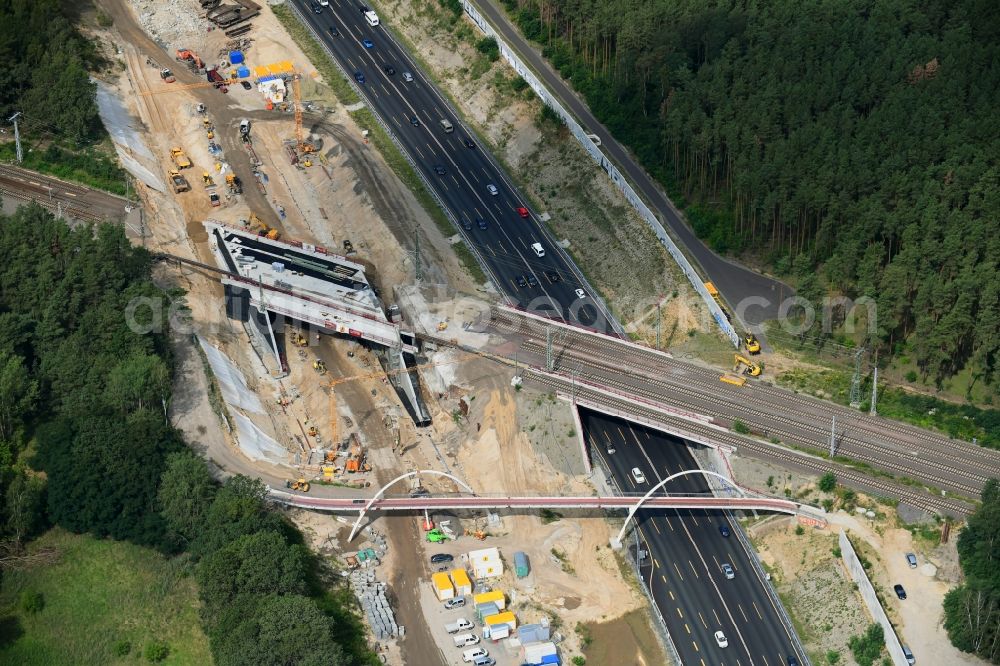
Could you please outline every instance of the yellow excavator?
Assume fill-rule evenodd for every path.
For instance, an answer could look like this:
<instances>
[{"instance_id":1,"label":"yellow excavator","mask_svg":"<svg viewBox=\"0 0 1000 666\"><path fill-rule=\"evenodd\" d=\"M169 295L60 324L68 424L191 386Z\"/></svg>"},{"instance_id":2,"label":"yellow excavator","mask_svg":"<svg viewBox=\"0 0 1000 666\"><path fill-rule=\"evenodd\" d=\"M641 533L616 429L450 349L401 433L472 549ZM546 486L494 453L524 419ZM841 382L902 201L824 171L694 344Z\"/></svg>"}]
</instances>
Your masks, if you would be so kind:
<instances>
[{"instance_id":1,"label":"yellow excavator","mask_svg":"<svg viewBox=\"0 0 1000 666\"><path fill-rule=\"evenodd\" d=\"M750 360L738 354L734 354L734 366L733 371L755 377L759 376L761 373L761 367Z\"/></svg>"},{"instance_id":2,"label":"yellow excavator","mask_svg":"<svg viewBox=\"0 0 1000 666\"><path fill-rule=\"evenodd\" d=\"M318 359L313 362L313 368L321 375L327 374L327 369L324 362Z\"/></svg>"},{"instance_id":3,"label":"yellow excavator","mask_svg":"<svg viewBox=\"0 0 1000 666\"><path fill-rule=\"evenodd\" d=\"M280 232L274 228L270 228L257 216L255 212L251 212L250 215L249 220L244 221L244 225L248 227L259 236L265 237L271 240L276 240L280 238Z\"/></svg>"},{"instance_id":4,"label":"yellow excavator","mask_svg":"<svg viewBox=\"0 0 1000 666\"><path fill-rule=\"evenodd\" d=\"M291 337L291 341L292 345L299 347L304 347L308 346L308 340L300 332L296 331L292 331Z\"/></svg>"},{"instance_id":5,"label":"yellow excavator","mask_svg":"<svg viewBox=\"0 0 1000 666\"><path fill-rule=\"evenodd\" d=\"M756 354L760 353L761 347L759 341L753 333L748 331L744 336L744 344L748 353L752 354Z\"/></svg>"}]
</instances>

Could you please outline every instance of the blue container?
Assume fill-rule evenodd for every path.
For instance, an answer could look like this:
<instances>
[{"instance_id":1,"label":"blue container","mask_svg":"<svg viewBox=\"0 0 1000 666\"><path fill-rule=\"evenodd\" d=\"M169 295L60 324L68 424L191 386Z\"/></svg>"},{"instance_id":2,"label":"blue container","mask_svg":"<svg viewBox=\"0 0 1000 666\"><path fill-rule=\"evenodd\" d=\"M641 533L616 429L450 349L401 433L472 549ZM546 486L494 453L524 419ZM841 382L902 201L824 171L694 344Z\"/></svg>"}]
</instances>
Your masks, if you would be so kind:
<instances>
[{"instance_id":1,"label":"blue container","mask_svg":"<svg viewBox=\"0 0 1000 666\"><path fill-rule=\"evenodd\" d=\"M229 54L229 60L231 64L239 64L244 62L245 58L244 54L240 51L231 51Z\"/></svg>"},{"instance_id":2,"label":"blue container","mask_svg":"<svg viewBox=\"0 0 1000 666\"><path fill-rule=\"evenodd\" d=\"M240 66L237 70L237 76L241 78L248 78L250 75L250 71L248 67L244 66Z\"/></svg>"}]
</instances>

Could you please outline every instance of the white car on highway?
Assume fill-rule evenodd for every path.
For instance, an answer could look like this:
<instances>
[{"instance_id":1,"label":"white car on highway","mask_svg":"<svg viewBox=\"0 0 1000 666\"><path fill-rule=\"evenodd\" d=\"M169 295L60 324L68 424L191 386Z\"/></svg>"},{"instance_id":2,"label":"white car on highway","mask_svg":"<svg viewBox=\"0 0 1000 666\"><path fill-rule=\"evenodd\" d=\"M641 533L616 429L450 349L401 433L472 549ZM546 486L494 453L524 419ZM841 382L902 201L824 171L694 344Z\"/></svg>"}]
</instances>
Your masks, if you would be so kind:
<instances>
[{"instance_id":1,"label":"white car on highway","mask_svg":"<svg viewBox=\"0 0 1000 666\"><path fill-rule=\"evenodd\" d=\"M715 632L714 636L717 643L720 648L726 648L728 645L728 640L723 632L721 630Z\"/></svg>"},{"instance_id":2,"label":"white car on highway","mask_svg":"<svg viewBox=\"0 0 1000 666\"><path fill-rule=\"evenodd\" d=\"M636 483L637 484L645 484L646 480L644 475L640 468L634 467L631 471L632 476Z\"/></svg>"}]
</instances>

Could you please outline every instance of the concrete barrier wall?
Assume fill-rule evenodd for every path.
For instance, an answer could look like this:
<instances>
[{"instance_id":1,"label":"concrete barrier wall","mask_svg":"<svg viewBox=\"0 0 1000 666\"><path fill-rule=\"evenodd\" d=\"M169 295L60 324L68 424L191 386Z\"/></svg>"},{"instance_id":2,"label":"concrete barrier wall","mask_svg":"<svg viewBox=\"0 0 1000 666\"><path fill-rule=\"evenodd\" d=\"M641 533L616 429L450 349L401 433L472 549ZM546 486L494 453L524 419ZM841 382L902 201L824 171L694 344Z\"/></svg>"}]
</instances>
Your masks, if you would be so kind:
<instances>
[{"instance_id":1,"label":"concrete barrier wall","mask_svg":"<svg viewBox=\"0 0 1000 666\"><path fill-rule=\"evenodd\" d=\"M650 227L704 301L720 329L738 349L740 343L740 337L705 287L704 282L684 255L667 233L657 216L646 205L612 162L589 137L586 131L577 121L554 97L539 79L519 58L469 0L461 0L467 14L486 35L495 39L502 56L529 85L542 102L554 110L563 120L570 131L592 158L605 172L640 216Z\"/></svg>"},{"instance_id":2,"label":"concrete barrier wall","mask_svg":"<svg viewBox=\"0 0 1000 666\"><path fill-rule=\"evenodd\" d=\"M854 548L847 536L846 532L842 530L839 536L839 545L843 560L852 578L856 584L864 602L873 618L882 626L887 650L895 666L907 666L908 663L903 653L901 644L883 608Z\"/></svg>"}]
</instances>

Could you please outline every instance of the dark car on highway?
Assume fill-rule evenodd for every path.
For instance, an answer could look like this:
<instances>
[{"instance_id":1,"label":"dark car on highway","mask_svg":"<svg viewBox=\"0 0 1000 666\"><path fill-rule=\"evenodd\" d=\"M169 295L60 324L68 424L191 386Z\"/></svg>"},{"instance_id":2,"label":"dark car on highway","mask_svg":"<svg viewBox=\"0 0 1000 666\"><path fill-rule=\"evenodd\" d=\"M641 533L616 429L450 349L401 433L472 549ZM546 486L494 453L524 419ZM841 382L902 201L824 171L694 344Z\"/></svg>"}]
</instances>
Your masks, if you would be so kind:
<instances>
[{"instance_id":1,"label":"dark car on highway","mask_svg":"<svg viewBox=\"0 0 1000 666\"><path fill-rule=\"evenodd\" d=\"M466 137L463 141L464 145L468 148L473 149L477 146L476 145L471 139L467 138Z\"/></svg>"},{"instance_id":2,"label":"dark car on highway","mask_svg":"<svg viewBox=\"0 0 1000 666\"><path fill-rule=\"evenodd\" d=\"M728 526L723 524L719 526L719 530L721 535L724 537L729 537L730 535L730 530Z\"/></svg>"},{"instance_id":3,"label":"dark car on highway","mask_svg":"<svg viewBox=\"0 0 1000 666\"><path fill-rule=\"evenodd\" d=\"M433 169L436 174L442 176L446 175L447 171L443 165L437 164L439 165L434 165Z\"/></svg>"},{"instance_id":4,"label":"dark car on highway","mask_svg":"<svg viewBox=\"0 0 1000 666\"><path fill-rule=\"evenodd\" d=\"M384 67L384 70L386 74L390 76L395 75L396 71L394 67L390 64Z\"/></svg>"},{"instance_id":5,"label":"dark car on highway","mask_svg":"<svg viewBox=\"0 0 1000 666\"><path fill-rule=\"evenodd\" d=\"M524 288L526 288L528 285L526 278L522 275L523 276L518 276L516 279L517 286Z\"/></svg>"},{"instance_id":6,"label":"dark car on highway","mask_svg":"<svg viewBox=\"0 0 1000 666\"><path fill-rule=\"evenodd\" d=\"M476 218L476 222L480 230L486 230L487 228L487 222L485 219L481 218Z\"/></svg>"},{"instance_id":7,"label":"dark car on highway","mask_svg":"<svg viewBox=\"0 0 1000 666\"><path fill-rule=\"evenodd\" d=\"M357 70L354 74L354 75L355 80L360 84L364 84L365 82L365 78L362 72L358 71Z\"/></svg>"}]
</instances>

